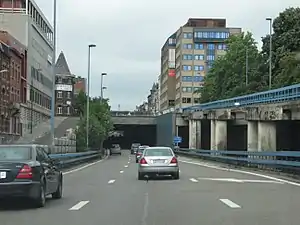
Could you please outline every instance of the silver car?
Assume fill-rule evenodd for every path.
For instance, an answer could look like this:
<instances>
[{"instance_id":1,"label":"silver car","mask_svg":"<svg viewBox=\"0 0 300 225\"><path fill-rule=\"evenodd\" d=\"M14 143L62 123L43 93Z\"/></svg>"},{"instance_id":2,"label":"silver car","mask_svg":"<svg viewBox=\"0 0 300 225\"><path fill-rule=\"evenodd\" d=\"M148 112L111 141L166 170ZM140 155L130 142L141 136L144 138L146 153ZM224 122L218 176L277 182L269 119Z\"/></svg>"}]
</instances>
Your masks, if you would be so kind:
<instances>
[{"instance_id":1,"label":"silver car","mask_svg":"<svg viewBox=\"0 0 300 225\"><path fill-rule=\"evenodd\" d=\"M113 144L111 149L110 150L110 155L117 154L121 155L121 148L119 144Z\"/></svg>"},{"instance_id":2,"label":"silver car","mask_svg":"<svg viewBox=\"0 0 300 225\"><path fill-rule=\"evenodd\" d=\"M141 180L147 175L149 176L154 175L170 175L175 179L179 179L179 166L177 158L172 149L168 147L150 147L145 149L139 161L138 168L138 179Z\"/></svg>"}]
</instances>

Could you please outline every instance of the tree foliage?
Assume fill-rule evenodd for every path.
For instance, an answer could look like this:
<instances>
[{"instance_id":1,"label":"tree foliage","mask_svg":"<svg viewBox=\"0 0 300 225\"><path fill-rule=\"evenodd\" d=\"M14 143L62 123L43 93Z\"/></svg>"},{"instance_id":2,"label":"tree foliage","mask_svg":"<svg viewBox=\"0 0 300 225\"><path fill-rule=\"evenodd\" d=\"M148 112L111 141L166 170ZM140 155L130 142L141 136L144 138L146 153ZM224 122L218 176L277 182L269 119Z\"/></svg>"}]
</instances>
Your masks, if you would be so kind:
<instances>
[{"instance_id":1,"label":"tree foliage","mask_svg":"<svg viewBox=\"0 0 300 225\"><path fill-rule=\"evenodd\" d=\"M228 48L225 55L217 58L206 76L204 86L200 91L202 103L243 95L266 90L269 88L268 81L269 83L269 53L270 35L262 38L263 43L261 52L258 51L257 44L250 32L236 35L230 36L226 42ZM277 88L298 83L300 82L300 8L290 8L279 14L273 23L272 46L272 88ZM246 51L248 51L248 84L246 84Z\"/></svg>"},{"instance_id":2,"label":"tree foliage","mask_svg":"<svg viewBox=\"0 0 300 225\"><path fill-rule=\"evenodd\" d=\"M89 110L90 108L89 117L89 148L94 149L101 149L103 142L108 136L109 132L113 130L113 124L111 120L110 107L107 99L103 99L96 97L98 98L93 98L89 100ZM77 97L75 103L76 109L78 114L80 118L76 135L77 145L78 150L82 151L86 150L86 129L87 125L86 123L87 119L86 115L87 97L82 91Z\"/></svg>"}]
</instances>

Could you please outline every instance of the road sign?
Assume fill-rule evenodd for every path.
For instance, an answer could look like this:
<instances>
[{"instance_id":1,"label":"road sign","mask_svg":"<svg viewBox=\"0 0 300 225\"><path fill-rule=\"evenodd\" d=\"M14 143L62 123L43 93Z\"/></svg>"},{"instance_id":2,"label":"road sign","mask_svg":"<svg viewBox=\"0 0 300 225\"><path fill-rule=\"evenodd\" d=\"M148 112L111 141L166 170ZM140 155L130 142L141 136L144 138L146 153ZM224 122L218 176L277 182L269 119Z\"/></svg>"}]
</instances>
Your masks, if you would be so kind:
<instances>
[{"instance_id":1,"label":"road sign","mask_svg":"<svg viewBox=\"0 0 300 225\"><path fill-rule=\"evenodd\" d=\"M173 141L175 142L173 143L181 143L182 141L182 137L176 136L175 136Z\"/></svg>"}]
</instances>

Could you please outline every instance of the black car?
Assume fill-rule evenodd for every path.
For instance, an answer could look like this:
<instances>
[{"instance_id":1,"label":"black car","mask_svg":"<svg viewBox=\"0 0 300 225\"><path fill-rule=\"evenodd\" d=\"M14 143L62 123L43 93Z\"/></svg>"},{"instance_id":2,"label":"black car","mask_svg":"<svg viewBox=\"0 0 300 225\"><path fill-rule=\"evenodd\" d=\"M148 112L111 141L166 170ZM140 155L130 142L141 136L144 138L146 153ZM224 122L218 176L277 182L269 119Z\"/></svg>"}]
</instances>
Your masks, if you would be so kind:
<instances>
[{"instance_id":1,"label":"black car","mask_svg":"<svg viewBox=\"0 0 300 225\"><path fill-rule=\"evenodd\" d=\"M0 145L0 198L13 197L24 197L29 198L36 207L43 207L45 204L47 195L52 195L52 198L59 199L62 197L62 192L63 176L61 171L57 167L52 159L48 155L42 145Z\"/></svg>"},{"instance_id":2,"label":"black car","mask_svg":"<svg viewBox=\"0 0 300 225\"><path fill-rule=\"evenodd\" d=\"M131 154L136 154L136 153L138 149L141 144L139 143L132 143L131 148Z\"/></svg>"}]
</instances>

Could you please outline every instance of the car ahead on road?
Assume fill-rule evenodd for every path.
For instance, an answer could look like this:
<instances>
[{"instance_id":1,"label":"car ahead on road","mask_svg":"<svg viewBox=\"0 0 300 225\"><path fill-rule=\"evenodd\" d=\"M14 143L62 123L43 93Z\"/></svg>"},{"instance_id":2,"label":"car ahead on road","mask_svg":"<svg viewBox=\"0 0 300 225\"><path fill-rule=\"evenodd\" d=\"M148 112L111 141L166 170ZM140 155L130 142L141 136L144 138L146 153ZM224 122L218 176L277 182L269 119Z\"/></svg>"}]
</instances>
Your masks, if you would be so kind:
<instances>
[{"instance_id":1,"label":"car ahead on road","mask_svg":"<svg viewBox=\"0 0 300 225\"><path fill-rule=\"evenodd\" d=\"M131 148L131 154L136 154L136 153L138 149L141 144L139 143L132 143Z\"/></svg>"},{"instance_id":2,"label":"car ahead on road","mask_svg":"<svg viewBox=\"0 0 300 225\"><path fill-rule=\"evenodd\" d=\"M62 192L63 176L61 171L56 166L54 160L49 157L42 145L0 145L0 198L15 197L22 197L29 198L32 203L37 207L44 207L46 200L46 196L51 195L55 199L60 199L62 196Z\"/></svg>"},{"instance_id":3,"label":"car ahead on road","mask_svg":"<svg viewBox=\"0 0 300 225\"><path fill-rule=\"evenodd\" d=\"M172 149L168 147L150 147L145 149L139 161L138 168L138 179L141 180L147 175L149 177L155 175L170 175L175 179L179 179L179 166L177 158Z\"/></svg>"},{"instance_id":4,"label":"car ahead on road","mask_svg":"<svg viewBox=\"0 0 300 225\"><path fill-rule=\"evenodd\" d=\"M148 148L150 147L146 145L143 145L139 146L139 147L135 155L136 159L136 163L138 163L138 161L142 155L144 150L147 148Z\"/></svg>"},{"instance_id":5,"label":"car ahead on road","mask_svg":"<svg viewBox=\"0 0 300 225\"><path fill-rule=\"evenodd\" d=\"M113 144L111 149L110 150L110 155L117 154L121 155L122 153L121 152L121 148L119 144Z\"/></svg>"}]
</instances>

